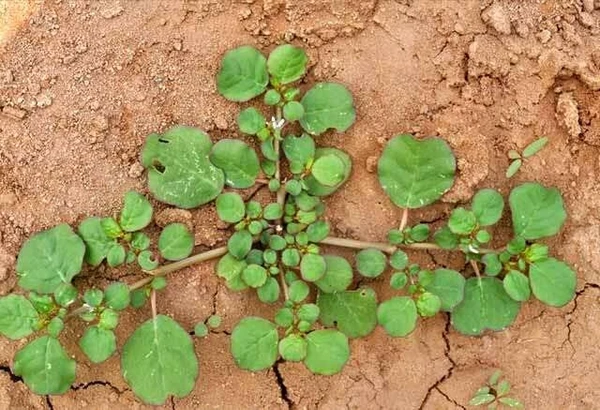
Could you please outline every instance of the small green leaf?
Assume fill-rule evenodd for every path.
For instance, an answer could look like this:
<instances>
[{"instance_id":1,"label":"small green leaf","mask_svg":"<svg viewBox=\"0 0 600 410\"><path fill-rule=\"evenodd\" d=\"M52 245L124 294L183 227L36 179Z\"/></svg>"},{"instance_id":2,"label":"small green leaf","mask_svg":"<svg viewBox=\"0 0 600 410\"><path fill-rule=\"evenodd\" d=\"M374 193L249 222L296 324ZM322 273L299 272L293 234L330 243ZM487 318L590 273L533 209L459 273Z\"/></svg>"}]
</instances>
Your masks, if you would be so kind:
<instances>
[{"instance_id":1,"label":"small green leaf","mask_svg":"<svg viewBox=\"0 0 600 410\"><path fill-rule=\"evenodd\" d=\"M519 170L522 165L522 159L515 159L515 160L511 162L511 163L507 169L506 174L506 178L510 178L514 176Z\"/></svg>"},{"instance_id":2,"label":"small green leaf","mask_svg":"<svg viewBox=\"0 0 600 410\"><path fill-rule=\"evenodd\" d=\"M120 216L119 223L122 229L127 232L131 232L138 231L146 227L151 222L153 211L152 206L146 197L134 191L130 191L125 194L124 201L124 205Z\"/></svg>"},{"instance_id":3,"label":"small green leaf","mask_svg":"<svg viewBox=\"0 0 600 410\"><path fill-rule=\"evenodd\" d=\"M430 227L426 224L418 224L411 228L410 227L409 235L410 239L415 242L422 242L426 240L429 236L430 232Z\"/></svg>"},{"instance_id":4,"label":"small green leaf","mask_svg":"<svg viewBox=\"0 0 600 410\"><path fill-rule=\"evenodd\" d=\"M179 223L173 223L166 226L161 233L158 242L158 248L163 258L171 261L175 261L183 259L189 256L193 250L194 244L194 237L189 231L185 224Z\"/></svg>"},{"instance_id":5,"label":"small green leaf","mask_svg":"<svg viewBox=\"0 0 600 410\"><path fill-rule=\"evenodd\" d=\"M175 126L163 134L152 134L148 136L142 152L142 164L148 171L148 186L151 193L160 201L183 208L193 208L211 201L222 191L224 183L224 175L222 170L213 165L209 159L212 143L208 135L199 129L182 126Z\"/></svg>"},{"instance_id":6,"label":"small green leaf","mask_svg":"<svg viewBox=\"0 0 600 410\"><path fill-rule=\"evenodd\" d=\"M135 232L132 234L132 238L130 243L133 248L137 250L146 250L150 245L150 238L145 234L141 232Z\"/></svg>"},{"instance_id":7,"label":"small green leaf","mask_svg":"<svg viewBox=\"0 0 600 410\"><path fill-rule=\"evenodd\" d=\"M148 296L145 290L146 289L137 289L131 292L131 305L132 307L137 309L143 307L146 302L148 298Z\"/></svg>"},{"instance_id":8,"label":"small green leaf","mask_svg":"<svg viewBox=\"0 0 600 410\"><path fill-rule=\"evenodd\" d=\"M279 92L273 89L270 89L265 93L264 98L264 102L266 105L273 106L277 104L281 101L282 96Z\"/></svg>"},{"instance_id":9,"label":"small green leaf","mask_svg":"<svg viewBox=\"0 0 600 410\"><path fill-rule=\"evenodd\" d=\"M233 280L240 277L243 270L247 267L247 263L243 260L236 259L232 254L228 253L219 260L219 261L216 267L216 272L218 276L228 281Z\"/></svg>"},{"instance_id":10,"label":"small green leaf","mask_svg":"<svg viewBox=\"0 0 600 410\"><path fill-rule=\"evenodd\" d=\"M297 281L292 282L289 288L289 299L293 302L299 303L303 301L309 295L310 289L305 282L300 280L295 280Z\"/></svg>"},{"instance_id":11,"label":"small green leaf","mask_svg":"<svg viewBox=\"0 0 600 410\"><path fill-rule=\"evenodd\" d=\"M470 234L474 230L477 225L477 221L476 216L474 212L461 207L460 207L453 210L449 219L448 224L449 229L455 234L460 235L466 235Z\"/></svg>"},{"instance_id":12,"label":"small green leaf","mask_svg":"<svg viewBox=\"0 0 600 410\"><path fill-rule=\"evenodd\" d=\"M409 297L394 297L380 304L377 310L377 316L378 322L386 331L391 337L405 337L415 329L417 320L417 309L414 301Z\"/></svg>"},{"instance_id":13,"label":"small green leaf","mask_svg":"<svg viewBox=\"0 0 600 410\"><path fill-rule=\"evenodd\" d=\"M405 252L401 250L398 250L392 254L389 259L390 264L394 269L401 270L405 268L408 264L408 256Z\"/></svg>"},{"instance_id":14,"label":"small green leaf","mask_svg":"<svg viewBox=\"0 0 600 410\"><path fill-rule=\"evenodd\" d=\"M503 279L503 285L506 292L511 298L519 302L527 301L529 299L531 291L530 289L529 280L524 274L520 272L515 270L511 270Z\"/></svg>"},{"instance_id":15,"label":"small green leaf","mask_svg":"<svg viewBox=\"0 0 600 410\"><path fill-rule=\"evenodd\" d=\"M311 173L318 182L329 187L337 185L343 180L345 173L345 165L339 157L334 154L322 156L316 160L311 169Z\"/></svg>"},{"instance_id":16,"label":"small green leaf","mask_svg":"<svg viewBox=\"0 0 600 410\"><path fill-rule=\"evenodd\" d=\"M275 322L278 326L286 328L292 325L293 324L294 316L292 309L288 308L282 308L277 311L277 312L275 316Z\"/></svg>"},{"instance_id":17,"label":"small green leaf","mask_svg":"<svg viewBox=\"0 0 600 410\"><path fill-rule=\"evenodd\" d=\"M13 340L21 339L30 335L36 330L36 325L39 320L38 313L30 301L23 296L14 294L10 294L0 298L0 334Z\"/></svg>"},{"instance_id":18,"label":"small green leaf","mask_svg":"<svg viewBox=\"0 0 600 410\"><path fill-rule=\"evenodd\" d=\"M307 303L309 304L304 304L299 308L297 313L300 320L306 321L312 324L319 318L320 312L318 305L311 303Z\"/></svg>"},{"instance_id":19,"label":"small green leaf","mask_svg":"<svg viewBox=\"0 0 600 410\"><path fill-rule=\"evenodd\" d=\"M304 117L299 121L304 130L313 135L319 135L330 129L335 129L339 132L345 132L354 122L356 116L351 93L342 85L337 83L318 83L304 95L301 102L305 110Z\"/></svg>"},{"instance_id":20,"label":"small green leaf","mask_svg":"<svg viewBox=\"0 0 600 410\"><path fill-rule=\"evenodd\" d=\"M263 285L257 289L257 294L260 300L264 303L274 303L279 300L280 292L280 287L278 282L274 277L269 277Z\"/></svg>"},{"instance_id":21,"label":"small green leaf","mask_svg":"<svg viewBox=\"0 0 600 410\"><path fill-rule=\"evenodd\" d=\"M108 237L102 227L101 223L102 219L97 217L91 217L83 220L78 228L78 233L85 243L86 248L85 253L85 261L94 267L99 265L104 260L112 246L117 242L113 239Z\"/></svg>"},{"instance_id":22,"label":"small green leaf","mask_svg":"<svg viewBox=\"0 0 600 410\"><path fill-rule=\"evenodd\" d=\"M300 262L300 258L301 260L300 254L297 249L289 248L290 249L285 249L282 253L282 263L286 266L290 267L294 267L298 265Z\"/></svg>"},{"instance_id":23,"label":"small green leaf","mask_svg":"<svg viewBox=\"0 0 600 410\"><path fill-rule=\"evenodd\" d=\"M456 163L453 153L447 143L439 138L428 138L419 140L409 134L404 134L395 137L388 142L378 162L378 174L380 184L393 203L402 208L419 208L431 204L439 198L453 186Z\"/></svg>"},{"instance_id":24,"label":"small green leaf","mask_svg":"<svg viewBox=\"0 0 600 410\"><path fill-rule=\"evenodd\" d=\"M121 358L121 365L123 376L135 394L147 404L159 405L164 403L170 395L180 399L186 396L194 389L198 375L198 362L194 349L193 343L188 333L175 320L163 315L159 315L152 319L147 321L135 330L123 347Z\"/></svg>"},{"instance_id":25,"label":"small green leaf","mask_svg":"<svg viewBox=\"0 0 600 410\"><path fill-rule=\"evenodd\" d=\"M351 160L347 153L344 152L335 148L318 148L315 153L315 163L319 161L320 158L328 157L332 155L337 157L343 165L343 175L339 182L332 186L328 186L321 183L317 180L313 174L310 175L304 179L305 187L306 191L311 195L318 196L326 196L331 194L337 190L348 178L351 172L352 166Z\"/></svg>"},{"instance_id":26,"label":"small green leaf","mask_svg":"<svg viewBox=\"0 0 600 410\"><path fill-rule=\"evenodd\" d=\"M275 220L281 218L283 214L283 210L281 205L277 203L271 203L266 206L263 212L263 217L268 220Z\"/></svg>"},{"instance_id":27,"label":"small green leaf","mask_svg":"<svg viewBox=\"0 0 600 410\"><path fill-rule=\"evenodd\" d=\"M216 315L211 315L207 320L207 325L212 328L218 328L221 324L222 320L220 316Z\"/></svg>"},{"instance_id":28,"label":"small green leaf","mask_svg":"<svg viewBox=\"0 0 600 410\"><path fill-rule=\"evenodd\" d=\"M508 380L503 380L499 382L499 383L496 390L497 396L503 396L510 392L510 382L506 381Z\"/></svg>"},{"instance_id":29,"label":"small green leaf","mask_svg":"<svg viewBox=\"0 0 600 410\"><path fill-rule=\"evenodd\" d=\"M373 278L379 276L385 270L387 263L387 259L384 253L376 249L366 249L359 251L356 255L356 267L359 273L364 276Z\"/></svg>"},{"instance_id":30,"label":"small green leaf","mask_svg":"<svg viewBox=\"0 0 600 410\"><path fill-rule=\"evenodd\" d=\"M40 232L28 239L21 248L17 259L16 270L19 277L19 286L25 289L35 291L39 293L52 293L63 283L70 283L74 277L81 271L85 250L85 245L82 239L66 224L61 224L51 229Z\"/></svg>"},{"instance_id":31,"label":"small green leaf","mask_svg":"<svg viewBox=\"0 0 600 410\"><path fill-rule=\"evenodd\" d=\"M365 336L372 332L377 323L377 297L375 291L369 287L354 291L345 291L333 293L325 293L319 292L317 303L321 312L320 319L322 324L326 326L332 326L336 325L338 329L349 337L353 338Z\"/></svg>"},{"instance_id":32,"label":"small green leaf","mask_svg":"<svg viewBox=\"0 0 600 410\"><path fill-rule=\"evenodd\" d=\"M119 314L115 310L111 309L104 309L100 315L98 326L102 328L107 330L111 330L115 328L118 324L119 318Z\"/></svg>"},{"instance_id":33,"label":"small green leaf","mask_svg":"<svg viewBox=\"0 0 600 410\"><path fill-rule=\"evenodd\" d=\"M495 370L493 374L490 377L488 381L489 386L493 386L497 384L502 374L501 370L497 369L499 370ZM485 393L489 392L489 387L488 389Z\"/></svg>"},{"instance_id":34,"label":"small green leaf","mask_svg":"<svg viewBox=\"0 0 600 410\"><path fill-rule=\"evenodd\" d=\"M242 141L233 139L224 139L219 141L214 145L210 154L210 161L224 172L226 185L239 189L248 188L254 185L256 179L260 172L260 166L258 157L254 149Z\"/></svg>"},{"instance_id":35,"label":"small green leaf","mask_svg":"<svg viewBox=\"0 0 600 410\"><path fill-rule=\"evenodd\" d=\"M139 253L137 259L139 265L142 269L146 271L150 271L158 267L158 262L154 257L152 252L147 250L146 250Z\"/></svg>"},{"instance_id":36,"label":"small green leaf","mask_svg":"<svg viewBox=\"0 0 600 410\"><path fill-rule=\"evenodd\" d=\"M129 306L130 300L130 292L129 288L125 283L121 282L114 282L107 287L105 291L105 299L106 305L110 308L118 311L124 309Z\"/></svg>"},{"instance_id":37,"label":"small green leaf","mask_svg":"<svg viewBox=\"0 0 600 410\"><path fill-rule=\"evenodd\" d=\"M482 257L482 261L485 265L485 269L484 273L489 276L495 276L499 274L502 270L502 264L499 259L497 254L493 253L489 254L486 254Z\"/></svg>"},{"instance_id":38,"label":"small green leaf","mask_svg":"<svg viewBox=\"0 0 600 410\"><path fill-rule=\"evenodd\" d=\"M61 284L56 290L54 294L54 298L56 302L59 306L66 307L70 306L77 298L79 294L78 290L74 286L70 284ZM1 313L0 317L2 317Z\"/></svg>"},{"instance_id":39,"label":"small green leaf","mask_svg":"<svg viewBox=\"0 0 600 410\"><path fill-rule=\"evenodd\" d=\"M303 336L295 334L291 334L283 338L279 343L279 352L284 360L294 362L298 362L304 360L306 356L307 352L307 343Z\"/></svg>"},{"instance_id":40,"label":"small green leaf","mask_svg":"<svg viewBox=\"0 0 600 410\"><path fill-rule=\"evenodd\" d=\"M202 322L199 322L194 328L194 335L198 337L204 337L208 335L209 331L207 325Z\"/></svg>"},{"instance_id":41,"label":"small green leaf","mask_svg":"<svg viewBox=\"0 0 600 410\"><path fill-rule=\"evenodd\" d=\"M267 62L268 72L281 84L287 84L295 81L299 79L305 74L306 66L308 58L305 52L302 48L297 47L287 44L283 44L274 49L270 54Z\"/></svg>"},{"instance_id":42,"label":"small green leaf","mask_svg":"<svg viewBox=\"0 0 600 410\"><path fill-rule=\"evenodd\" d=\"M435 243L443 249L454 249L458 246L459 242L459 238L446 226L444 226L437 231L434 235L434 239Z\"/></svg>"},{"instance_id":43,"label":"small green leaf","mask_svg":"<svg viewBox=\"0 0 600 410\"><path fill-rule=\"evenodd\" d=\"M74 360L70 358L58 340L50 336L42 336L26 345L17 352L14 358L13 372L17 376L21 376L29 389L34 393L38 395L48 395L63 394L68 390L75 380L76 364Z\"/></svg>"},{"instance_id":44,"label":"small green leaf","mask_svg":"<svg viewBox=\"0 0 600 410\"><path fill-rule=\"evenodd\" d=\"M471 278L466 281L465 288L464 299L459 305L455 307L451 314L451 322L455 329L466 335L480 335L485 329L496 330L501 330L513 323L520 309L520 303L511 299L504 289L501 281L495 278L489 277L480 278Z\"/></svg>"},{"instance_id":45,"label":"small green leaf","mask_svg":"<svg viewBox=\"0 0 600 410\"><path fill-rule=\"evenodd\" d=\"M390 281L390 285L393 289L398 290L399 290L405 287L408 281L408 279L407 275L403 272L396 272L391 276Z\"/></svg>"},{"instance_id":46,"label":"small green leaf","mask_svg":"<svg viewBox=\"0 0 600 410\"><path fill-rule=\"evenodd\" d=\"M89 289L83 294L83 299L86 304L90 306L95 307L99 306L102 302L104 298L104 294L102 290L98 289Z\"/></svg>"},{"instance_id":47,"label":"small green leaf","mask_svg":"<svg viewBox=\"0 0 600 410\"><path fill-rule=\"evenodd\" d=\"M442 302L440 298L436 295L432 293L428 292L424 292L416 299L416 304L417 310L420 316L425 317L431 317L438 313L442 306Z\"/></svg>"},{"instance_id":48,"label":"small green leaf","mask_svg":"<svg viewBox=\"0 0 600 410\"><path fill-rule=\"evenodd\" d=\"M104 329L96 326L88 327L79 342L80 348L93 363L101 363L108 359L116 350L116 338L113 331Z\"/></svg>"},{"instance_id":49,"label":"small green leaf","mask_svg":"<svg viewBox=\"0 0 600 410\"><path fill-rule=\"evenodd\" d=\"M300 267L301 275L304 280L309 282L313 282L317 281L323 277L327 269L325 260L323 256L309 253L304 255L301 260Z\"/></svg>"},{"instance_id":50,"label":"small green leaf","mask_svg":"<svg viewBox=\"0 0 600 410\"><path fill-rule=\"evenodd\" d=\"M524 158L528 158L534 155L544 148L544 147L548 142L548 138L546 137L541 137L528 145L524 149L522 153Z\"/></svg>"},{"instance_id":51,"label":"small green leaf","mask_svg":"<svg viewBox=\"0 0 600 410\"><path fill-rule=\"evenodd\" d=\"M521 154L519 154L519 152L513 149L512 149L508 151L508 158L511 159L519 159L521 158Z\"/></svg>"},{"instance_id":52,"label":"small green leaf","mask_svg":"<svg viewBox=\"0 0 600 410\"><path fill-rule=\"evenodd\" d=\"M464 295L465 279L460 273L454 270L446 269L436 269L434 272L433 281L423 287L428 291L439 297L441 301L441 310L448 312L451 312L463 299Z\"/></svg>"},{"instance_id":53,"label":"small green leaf","mask_svg":"<svg viewBox=\"0 0 600 410\"><path fill-rule=\"evenodd\" d=\"M548 305L556 307L562 307L571 301L575 295L576 281L577 280L575 272L565 263L553 258L549 258L531 264L529 270L529 277L531 284L531 288L535 297L542 302Z\"/></svg>"},{"instance_id":54,"label":"small green leaf","mask_svg":"<svg viewBox=\"0 0 600 410\"><path fill-rule=\"evenodd\" d=\"M227 245L229 253L237 259L242 260L248 253L252 247L253 240L252 239L252 235L246 230L241 230L243 231L238 231L233 234L228 241Z\"/></svg>"},{"instance_id":55,"label":"small green leaf","mask_svg":"<svg viewBox=\"0 0 600 410\"><path fill-rule=\"evenodd\" d=\"M509 199L510 206L512 214L513 228L516 235L528 240L532 240L554 235L559 232L566 218L566 213L560 192L555 188L547 188L537 183L525 183L512 190Z\"/></svg>"},{"instance_id":56,"label":"small green leaf","mask_svg":"<svg viewBox=\"0 0 600 410\"><path fill-rule=\"evenodd\" d=\"M482 189L473 197L472 204L472 209L477 221L480 226L489 226L495 224L501 218L504 207L504 201L501 195L496 190L490 189Z\"/></svg>"},{"instance_id":57,"label":"small green leaf","mask_svg":"<svg viewBox=\"0 0 600 410\"><path fill-rule=\"evenodd\" d=\"M322 278L316 281L315 284L322 292L329 293L346 290L352 282L353 276L352 266L348 263L346 259L338 256L324 255L324 257L326 264L326 268L325 273Z\"/></svg>"},{"instance_id":58,"label":"small green leaf","mask_svg":"<svg viewBox=\"0 0 600 410\"><path fill-rule=\"evenodd\" d=\"M311 372L322 375L332 375L340 372L345 365L349 358L350 351L348 339L343 333L330 329L317 330L310 333L306 336L307 346L307 354L304 363Z\"/></svg>"},{"instance_id":59,"label":"small green leaf","mask_svg":"<svg viewBox=\"0 0 600 410\"><path fill-rule=\"evenodd\" d=\"M228 192L219 195L216 200L216 209L218 216L222 221L230 223L236 223L242 220L246 214L244 202L240 195L236 193Z\"/></svg>"},{"instance_id":60,"label":"small green leaf","mask_svg":"<svg viewBox=\"0 0 600 410\"><path fill-rule=\"evenodd\" d=\"M100 222L103 229L105 233L109 238L114 239L121 237L124 234L122 229L116 220L111 217L106 218L102 218Z\"/></svg>"},{"instance_id":61,"label":"small green leaf","mask_svg":"<svg viewBox=\"0 0 600 410\"><path fill-rule=\"evenodd\" d=\"M156 290L160 290L164 289L167 285L167 279L163 276L157 276L153 278L151 283L150 284L152 289Z\"/></svg>"},{"instance_id":62,"label":"small green leaf","mask_svg":"<svg viewBox=\"0 0 600 410\"><path fill-rule=\"evenodd\" d=\"M524 408L523 404L518 400L513 398L505 397L501 397L503 398L499 398L499 402L511 408Z\"/></svg>"},{"instance_id":63,"label":"small green leaf","mask_svg":"<svg viewBox=\"0 0 600 410\"><path fill-rule=\"evenodd\" d=\"M264 285L267 279L268 274L265 268L259 265L251 264L246 267L241 273L241 277L246 284L251 287L255 288L259 288Z\"/></svg>"},{"instance_id":64,"label":"small green leaf","mask_svg":"<svg viewBox=\"0 0 600 410\"><path fill-rule=\"evenodd\" d=\"M301 119L304 115L304 108L302 104L296 101L290 101L284 105L283 110L283 114L285 119L289 121L296 121Z\"/></svg>"},{"instance_id":65,"label":"small green leaf","mask_svg":"<svg viewBox=\"0 0 600 410\"><path fill-rule=\"evenodd\" d=\"M250 107L241 111L237 118L237 123L240 131L246 134L255 135L262 129L265 127L266 121L265 117L257 109Z\"/></svg>"},{"instance_id":66,"label":"small green leaf","mask_svg":"<svg viewBox=\"0 0 600 410\"><path fill-rule=\"evenodd\" d=\"M116 267L124 263L126 256L126 251L124 247L120 244L114 244L110 249L107 255L107 262L110 267Z\"/></svg>"},{"instance_id":67,"label":"small green leaf","mask_svg":"<svg viewBox=\"0 0 600 410\"><path fill-rule=\"evenodd\" d=\"M268 82L267 62L265 58L256 48L249 46L241 46L227 52L222 59L221 66L217 79L217 85L219 93L229 100L240 102L247 101L259 95L266 89Z\"/></svg>"},{"instance_id":68,"label":"small green leaf","mask_svg":"<svg viewBox=\"0 0 600 410\"><path fill-rule=\"evenodd\" d=\"M495 400L495 396L491 394L487 393L489 394L482 394L474 396L469 402L469 405L476 406L477 406L490 403L494 401Z\"/></svg>"},{"instance_id":69,"label":"small green leaf","mask_svg":"<svg viewBox=\"0 0 600 410\"><path fill-rule=\"evenodd\" d=\"M56 338L58 338L61 332L63 331L64 327L64 323L62 319L58 317L53 317L50 321L47 326L47 331L50 336Z\"/></svg>"},{"instance_id":70,"label":"small green leaf","mask_svg":"<svg viewBox=\"0 0 600 410\"><path fill-rule=\"evenodd\" d=\"M311 242L316 243L320 242L328 236L330 229L329 224L325 221L318 221L313 223L308 226L306 232L308 236L308 240Z\"/></svg>"},{"instance_id":71,"label":"small green leaf","mask_svg":"<svg viewBox=\"0 0 600 410\"><path fill-rule=\"evenodd\" d=\"M300 164L300 168L304 168L306 164L314 158L316 149L314 139L306 134L304 134L300 137L295 137L291 135L286 136L283 142L282 146L287 159L292 163Z\"/></svg>"},{"instance_id":72,"label":"small green leaf","mask_svg":"<svg viewBox=\"0 0 600 410\"><path fill-rule=\"evenodd\" d=\"M241 320L234 328L231 337L231 350L236 363L242 369L253 371L258 371L266 369L272 366L276 361L278 350L278 341L279 339L276 326L271 322L261 318L255 317L248 317Z\"/></svg>"}]
</instances>

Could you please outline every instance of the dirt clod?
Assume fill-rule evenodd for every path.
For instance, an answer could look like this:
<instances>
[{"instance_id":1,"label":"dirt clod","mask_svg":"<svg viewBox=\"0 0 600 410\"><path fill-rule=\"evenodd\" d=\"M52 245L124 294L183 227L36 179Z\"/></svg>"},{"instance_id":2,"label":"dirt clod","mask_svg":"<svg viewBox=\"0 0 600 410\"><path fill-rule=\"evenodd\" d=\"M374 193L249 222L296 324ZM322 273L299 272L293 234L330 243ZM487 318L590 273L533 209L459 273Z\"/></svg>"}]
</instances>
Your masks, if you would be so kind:
<instances>
[{"instance_id":1,"label":"dirt clod","mask_svg":"<svg viewBox=\"0 0 600 410\"><path fill-rule=\"evenodd\" d=\"M574 98L573 93L569 92L564 92L559 95L556 106L556 113L557 117L566 128L570 136L576 138L581 134L581 127L579 121L579 115L577 103Z\"/></svg>"}]
</instances>

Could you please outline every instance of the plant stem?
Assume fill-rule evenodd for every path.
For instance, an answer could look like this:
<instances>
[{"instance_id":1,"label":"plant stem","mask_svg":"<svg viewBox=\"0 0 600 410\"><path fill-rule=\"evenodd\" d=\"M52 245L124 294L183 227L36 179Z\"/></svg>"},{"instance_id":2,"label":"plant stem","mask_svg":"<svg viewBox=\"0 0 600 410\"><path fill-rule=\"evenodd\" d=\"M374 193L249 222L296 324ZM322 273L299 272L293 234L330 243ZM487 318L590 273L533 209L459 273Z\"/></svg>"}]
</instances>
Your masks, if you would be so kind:
<instances>
[{"instance_id":1,"label":"plant stem","mask_svg":"<svg viewBox=\"0 0 600 410\"><path fill-rule=\"evenodd\" d=\"M481 278L481 275L479 269L479 268L476 261L472 259L469 261L472 267L475 272L477 277L480 281Z\"/></svg>"},{"instance_id":2,"label":"plant stem","mask_svg":"<svg viewBox=\"0 0 600 410\"><path fill-rule=\"evenodd\" d=\"M403 231L407 224L408 220L408 208L404 208L403 211L401 222L399 228L400 231Z\"/></svg>"},{"instance_id":3,"label":"plant stem","mask_svg":"<svg viewBox=\"0 0 600 410\"><path fill-rule=\"evenodd\" d=\"M289 300L289 292L287 284L285 278L284 274L284 270L280 267L279 273L282 289L283 287L284 296L286 301Z\"/></svg>"},{"instance_id":4,"label":"plant stem","mask_svg":"<svg viewBox=\"0 0 600 410\"><path fill-rule=\"evenodd\" d=\"M277 157L275 174L275 178L281 183L281 179L280 152L281 128L278 127L274 129L275 136L274 137L274 149ZM285 198L286 194L285 188L282 183L277 192L277 203L283 206L285 202ZM276 122L279 123L283 117L282 114L282 108L278 105L276 108Z\"/></svg>"},{"instance_id":5,"label":"plant stem","mask_svg":"<svg viewBox=\"0 0 600 410\"><path fill-rule=\"evenodd\" d=\"M378 249L385 253L392 254L398 249L423 250L436 250L461 251L458 249L444 249L433 243L425 243L403 244L396 246L385 243L363 241L334 237L328 237L320 242L322 244L343 247L357 249L366 249L371 248ZM481 253L493 253L497 250L483 248L478 251Z\"/></svg>"},{"instance_id":6,"label":"plant stem","mask_svg":"<svg viewBox=\"0 0 600 410\"><path fill-rule=\"evenodd\" d=\"M151 298L150 296L152 315L153 319L156 319L157 314L156 297L156 290L154 289L152 289L151 294Z\"/></svg>"}]
</instances>

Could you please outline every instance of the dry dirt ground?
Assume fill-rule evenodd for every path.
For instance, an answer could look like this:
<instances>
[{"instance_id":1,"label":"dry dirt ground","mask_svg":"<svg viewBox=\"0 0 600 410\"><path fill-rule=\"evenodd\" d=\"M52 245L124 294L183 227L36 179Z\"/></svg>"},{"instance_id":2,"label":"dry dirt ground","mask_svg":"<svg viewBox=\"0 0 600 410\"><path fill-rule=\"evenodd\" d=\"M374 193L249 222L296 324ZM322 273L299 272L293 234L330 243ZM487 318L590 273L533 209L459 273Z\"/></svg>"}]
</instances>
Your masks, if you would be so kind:
<instances>
[{"instance_id":1,"label":"dry dirt ground","mask_svg":"<svg viewBox=\"0 0 600 410\"><path fill-rule=\"evenodd\" d=\"M61 222L75 224L87 215L109 215L118 211L123 193L130 189L147 190L137 157L146 135L178 123L198 126L216 137L236 135L235 119L240 107L221 98L214 87L221 54L234 46L251 43L266 51L284 39L307 48L312 64L306 83L328 78L346 84L355 96L358 115L356 124L345 134L322 136L322 144L345 148L354 158L353 178L329 201L328 217L338 235L367 240L382 240L388 228L398 224L399 214L380 189L371 165L387 139L400 132L444 136L456 152L459 168L457 183L441 204L410 214L411 222L437 221L481 187L495 187L505 194L519 182L533 180L558 187L564 194L570 218L559 238L548 241L554 253L576 268L578 277L577 298L563 309L545 308L537 302L528 303L511 329L477 338L465 338L449 328L445 317L427 320L407 339L389 339L380 328L365 339L352 341L352 359L341 374L331 377L313 377L302 365L282 364L264 372L250 373L237 369L228 351L228 331L245 314L271 315L252 295L231 293L213 276L211 263L176 273L159 301L159 310L175 317L187 328L214 312L225 318L221 330L195 342L201 365L200 379L190 397L168 403L164 408L344 408L449 409L466 408L469 397L495 368L502 368L514 386L514 393L531 409L600 409L600 349L600 255L600 1L588 0L305 0L155 0L0 0L0 32L5 36L0 59L0 295L9 292L15 285L14 261L21 243L33 233ZM84 328L79 325L62 336L80 363L76 383L66 395L48 398L33 395L10 372L11 357L22 344L0 339L0 409L142 409L120 376L118 356L98 366L89 366L74 342ZM212 205L181 215L195 228L198 250L224 243L226 232L219 228ZM541 135L549 136L550 144L509 181L503 175L508 164L507 150L522 147ZM410 256L427 266L442 265L465 270L462 258L433 251ZM136 271L106 269L87 273L77 284L104 283L118 277L133 281ZM118 332L120 342L149 315L148 309L125 314ZM509 220L505 217L495 233L500 240L508 238ZM385 278L372 282L386 296Z\"/></svg>"}]
</instances>

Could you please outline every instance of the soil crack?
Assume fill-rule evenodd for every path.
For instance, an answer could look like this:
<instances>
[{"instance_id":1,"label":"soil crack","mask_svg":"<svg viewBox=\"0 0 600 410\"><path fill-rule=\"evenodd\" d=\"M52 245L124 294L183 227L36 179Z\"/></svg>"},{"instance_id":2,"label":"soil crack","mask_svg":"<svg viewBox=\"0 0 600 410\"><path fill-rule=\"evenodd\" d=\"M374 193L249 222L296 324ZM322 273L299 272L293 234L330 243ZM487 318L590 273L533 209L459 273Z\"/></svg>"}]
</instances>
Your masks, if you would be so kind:
<instances>
[{"instance_id":1,"label":"soil crack","mask_svg":"<svg viewBox=\"0 0 600 410\"><path fill-rule=\"evenodd\" d=\"M284 379L279 369L279 365L284 361L280 359L276 361L272 368L276 378L276 381L279 387L281 399L287 404L288 409L294 408L294 403L289 396L288 390L285 384Z\"/></svg>"},{"instance_id":2,"label":"soil crack","mask_svg":"<svg viewBox=\"0 0 600 410\"><path fill-rule=\"evenodd\" d=\"M93 381L85 383L79 383L81 384L71 386L71 390L75 391L84 390L88 389L89 387L96 386L103 386L108 387L119 395L123 393L127 390L122 391L108 381L96 380L97 381Z\"/></svg>"},{"instance_id":3,"label":"soil crack","mask_svg":"<svg viewBox=\"0 0 600 410\"><path fill-rule=\"evenodd\" d=\"M436 390L448 401L452 403L458 407L462 409L466 410L466 407L460 404L453 399L451 398L438 387L435 387Z\"/></svg>"},{"instance_id":4,"label":"soil crack","mask_svg":"<svg viewBox=\"0 0 600 410\"><path fill-rule=\"evenodd\" d=\"M562 346L568 342L574 352L576 351L571 339L572 329L571 327L574 322L572 316L578 308L578 300L580 296L584 294L587 290L591 288L596 289L600 289L600 285L591 282L587 282L581 290L576 292L575 298L573 300L574 304L573 309L567 312L568 319L567 320L567 338L563 341Z\"/></svg>"},{"instance_id":5,"label":"soil crack","mask_svg":"<svg viewBox=\"0 0 600 410\"><path fill-rule=\"evenodd\" d=\"M13 373L9 366L0 366L0 371L3 372L7 373L13 383L23 382L23 379L19 376Z\"/></svg>"},{"instance_id":6,"label":"soil crack","mask_svg":"<svg viewBox=\"0 0 600 410\"><path fill-rule=\"evenodd\" d=\"M52 403L49 395L46 395L45 398L46 403L48 407L50 410L54 410L54 405Z\"/></svg>"}]
</instances>

